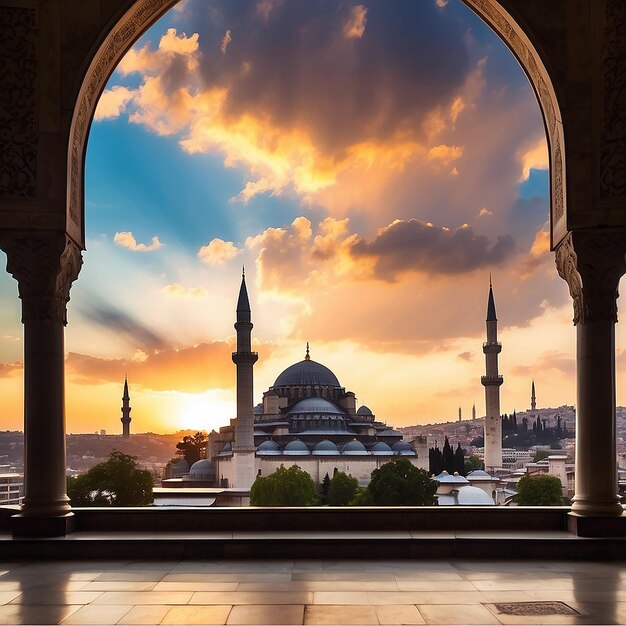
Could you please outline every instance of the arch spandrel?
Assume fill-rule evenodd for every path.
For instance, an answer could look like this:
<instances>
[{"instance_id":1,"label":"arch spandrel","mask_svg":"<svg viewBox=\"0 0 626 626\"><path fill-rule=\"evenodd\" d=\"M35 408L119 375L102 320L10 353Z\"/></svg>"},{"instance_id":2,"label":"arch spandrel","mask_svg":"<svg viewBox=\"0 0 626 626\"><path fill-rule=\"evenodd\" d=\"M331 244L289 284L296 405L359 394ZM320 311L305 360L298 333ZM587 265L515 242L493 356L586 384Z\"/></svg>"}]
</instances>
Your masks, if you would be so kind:
<instances>
[{"instance_id":1,"label":"arch spandrel","mask_svg":"<svg viewBox=\"0 0 626 626\"><path fill-rule=\"evenodd\" d=\"M123 56L134 43L155 21L176 4L179 0L128 0L122 4L128 8L121 18L107 31L103 31L102 41L87 69L77 97L71 124L68 151L67 215L66 220L68 234L81 245L84 245L84 163L89 130L98 100L110 76ZM545 123L550 157L551 203L551 241L553 249L567 234L566 194L563 125L557 98L550 76L537 51L522 27L505 9L503 5L513 4L510 0L499 2L495 0L461 0L490 26L507 45L516 57L527 75L538 99Z\"/></svg>"}]
</instances>

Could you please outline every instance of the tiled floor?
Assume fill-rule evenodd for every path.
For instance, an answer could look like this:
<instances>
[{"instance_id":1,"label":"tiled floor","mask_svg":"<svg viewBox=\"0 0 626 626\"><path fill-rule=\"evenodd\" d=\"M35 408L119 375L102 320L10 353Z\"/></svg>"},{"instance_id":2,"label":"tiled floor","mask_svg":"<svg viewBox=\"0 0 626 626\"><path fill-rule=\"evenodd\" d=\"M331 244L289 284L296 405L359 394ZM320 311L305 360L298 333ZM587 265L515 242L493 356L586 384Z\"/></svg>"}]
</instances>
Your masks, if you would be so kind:
<instances>
[{"instance_id":1,"label":"tiled floor","mask_svg":"<svg viewBox=\"0 0 626 626\"><path fill-rule=\"evenodd\" d=\"M401 624L626 624L626 564L601 562L459 561L190 561L175 562L137 561L0 563L0 624ZM540 602L563 602L574 614L561 615L543 606L544 615L518 615L500 604L522 603L525 611L541 612Z\"/></svg>"}]
</instances>

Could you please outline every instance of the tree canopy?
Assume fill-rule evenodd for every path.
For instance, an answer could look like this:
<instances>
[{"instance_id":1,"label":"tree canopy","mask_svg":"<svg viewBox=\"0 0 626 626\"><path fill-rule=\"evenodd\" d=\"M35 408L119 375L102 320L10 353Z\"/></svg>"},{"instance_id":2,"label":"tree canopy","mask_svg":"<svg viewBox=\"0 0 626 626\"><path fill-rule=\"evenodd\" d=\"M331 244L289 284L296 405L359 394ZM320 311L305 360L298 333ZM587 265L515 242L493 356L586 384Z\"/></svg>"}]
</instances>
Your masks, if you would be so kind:
<instances>
[{"instance_id":1,"label":"tree canopy","mask_svg":"<svg viewBox=\"0 0 626 626\"><path fill-rule=\"evenodd\" d=\"M563 505L562 485L560 479L557 477L545 474L532 476L527 474L521 478L517 485L517 495L515 499L518 505L525 506L556 506Z\"/></svg>"},{"instance_id":2,"label":"tree canopy","mask_svg":"<svg viewBox=\"0 0 626 626\"><path fill-rule=\"evenodd\" d=\"M151 504L153 500L153 479L150 471L138 469L136 462L136 457L128 455L118 451L112 451L109 456L108 460L94 466L85 473L74 478L69 476L67 483L68 495L73 506L141 506Z\"/></svg>"},{"instance_id":3,"label":"tree canopy","mask_svg":"<svg viewBox=\"0 0 626 626\"><path fill-rule=\"evenodd\" d=\"M270 507L291 506L309 506L315 504L315 485L309 474L296 465L286 468L282 464L275 472L264 477L258 476L251 487L250 498L251 506L266 506Z\"/></svg>"},{"instance_id":4,"label":"tree canopy","mask_svg":"<svg viewBox=\"0 0 626 626\"><path fill-rule=\"evenodd\" d=\"M430 478L427 471L415 467L405 458L400 457L383 465L372 472L371 481L367 488L373 505L394 506L408 505L413 506L435 505L437 501L435 495L437 488L437 483ZM367 494L361 494L360 499L365 504L368 499Z\"/></svg>"},{"instance_id":5,"label":"tree canopy","mask_svg":"<svg viewBox=\"0 0 626 626\"><path fill-rule=\"evenodd\" d=\"M176 454L183 457L188 462L189 466L201 459L206 458L206 450L208 438L206 434L201 432L197 432L192 436L186 435L180 442L175 445L177 449Z\"/></svg>"},{"instance_id":6,"label":"tree canopy","mask_svg":"<svg viewBox=\"0 0 626 626\"><path fill-rule=\"evenodd\" d=\"M330 481L327 498L327 503L332 506L346 506L354 499L358 486L357 479L338 470Z\"/></svg>"}]
</instances>

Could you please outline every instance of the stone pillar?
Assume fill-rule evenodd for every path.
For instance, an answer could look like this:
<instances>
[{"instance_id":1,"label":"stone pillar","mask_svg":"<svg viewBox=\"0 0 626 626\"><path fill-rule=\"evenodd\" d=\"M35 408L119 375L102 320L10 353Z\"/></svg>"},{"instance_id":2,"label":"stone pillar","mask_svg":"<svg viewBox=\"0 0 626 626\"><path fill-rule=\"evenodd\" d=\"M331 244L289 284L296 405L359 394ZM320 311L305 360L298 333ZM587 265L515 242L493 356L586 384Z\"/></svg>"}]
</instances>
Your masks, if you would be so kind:
<instances>
[{"instance_id":1,"label":"stone pillar","mask_svg":"<svg viewBox=\"0 0 626 626\"><path fill-rule=\"evenodd\" d=\"M64 327L67 323L66 310L71 285L78 275L82 263L81 250L65 233L56 231L5 231L0 234L0 245L7 254L7 270L18 282L19 296L22 302L22 320L24 327L24 432L25 498L21 513L14 518L14 534L48 536L61 535L71 530L73 516L66 492L65 404L64 389Z\"/></svg>"},{"instance_id":2,"label":"stone pillar","mask_svg":"<svg viewBox=\"0 0 626 626\"><path fill-rule=\"evenodd\" d=\"M574 307L574 322L577 333L577 402L576 425L576 476L572 512L574 516L603 518L620 516L623 512L618 493L616 454L615 379L615 324L617 320L617 303L619 280L626 271L626 230L620 229L603 230L589 229L569 233L556 249L556 263L559 274L568 284Z\"/></svg>"}]
</instances>

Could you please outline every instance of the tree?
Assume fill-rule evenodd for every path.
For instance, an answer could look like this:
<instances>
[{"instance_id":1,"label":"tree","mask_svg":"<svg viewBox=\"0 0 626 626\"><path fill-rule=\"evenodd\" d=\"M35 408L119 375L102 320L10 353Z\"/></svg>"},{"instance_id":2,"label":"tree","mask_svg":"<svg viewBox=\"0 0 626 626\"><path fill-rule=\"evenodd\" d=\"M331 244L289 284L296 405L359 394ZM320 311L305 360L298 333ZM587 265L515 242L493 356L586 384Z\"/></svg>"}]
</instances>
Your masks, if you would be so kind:
<instances>
[{"instance_id":1,"label":"tree","mask_svg":"<svg viewBox=\"0 0 626 626\"><path fill-rule=\"evenodd\" d=\"M321 483L321 495L323 500L325 501L328 495L331 480L327 471Z\"/></svg>"},{"instance_id":2,"label":"tree","mask_svg":"<svg viewBox=\"0 0 626 626\"><path fill-rule=\"evenodd\" d=\"M251 488L250 497L250 502L252 506L282 507L287 506L309 506L315 504L315 485L309 474L296 465L286 468L282 464L275 472L265 477L261 476L257 477Z\"/></svg>"},{"instance_id":3,"label":"tree","mask_svg":"<svg viewBox=\"0 0 626 626\"><path fill-rule=\"evenodd\" d=\"M562 485L560 479L557 477L546 474L532 476L527 474L521 478L517 485L517 495L515 499L518 505L523 506L556 506L563 505Z\"/></svg>"},{"instance_id":4,"label":"tree","mask_svg":"<svg viewBox=\"0 0 626 626\"><path fill-rule=\"evenodd\" d=\"M141 506L151 504L153 500L153 479L150 471L138 469L136 462L136 457L128 455L118 451L112 451L109 456L108 460L96 465L85 473L75 478L68 478L67 489L72 505L77 506Z\"/></svg>"},{"instance_id":5,"label":"tree","mask_svg":"<svg viewBox=\"0 0 626 626\"><path fill-rule=\"evenodd\" d=\"M475 470L479 470L483 468L483 464L480 458L475 455L471 455L465 463L465 474Z\"/></svg>"},{"instance_id":6,"label":"tree","mask_svg":"<svg viewBox=\"0 0 626 626\"><path fill-rule=\"evenodd\" d=\"M550 456L550 452L545 450L536 450L533 460L534 464Z\"/></svg>"},{"instance_id":7,"label":"tree","mask_svg":"<svg viewBox=\"0 0 626 626\"><path fill-rule=\"evenodd\" d=\"M355 494L354 498L350 501L349 506L371 506L374 504L371 492L369 491L368 487L358 487Z\"/></svg>"},{"instance_id":8,"label":"tree","mask_svg":"<svg viewBox=\"0 0 626 626\"><path fill-rule=\"evenodd\" d=\"M201 459L206 458L206 449L208 440L207 435L201 432L197 432L192 436L184 436L182 441L176 444L177 451L176 455L183 456L190 466L194 463Z\"/></svg>"},{"instance_id":9,"label":"tree","mask_svg":"<svg viewBox=\"0 0 626 626\"><path fill-rule=\"evenodd\" d=\"M358 482L354 477L338 470L330 481L327 500L327 503L332 506L346 506L354 499L358 486Z\"/></svg>"},{"instance_id":10,"label":"tree","mask_svg":"<svg viewBox=\"0 0 626 626\"><path fill-rule=\"evenodd\" d=\"M383 465L372 472L371 479L368 489L371 495L373 504L387 506L400 506L405 505L414 506L433 505L437 503L435 495L437 488L437 483L431 479L426 471L415 467L405 458L400 457Z\"/></svg>"},{"instance_id":11,"label":"tree","mask_svg":"<svg viewBox=\"0 0 626 626\"><path fill-rule=\"evenodd\" d=\"M455 470L455 461L454 452L449 442L448 437L445 438L442 454L443 454L443 469L447 471L449 474L453 474Z\"/></svg>"},{"instance_id":12,"label":"tree","mask_svg":"<svg viewBox=\"0 0 626 626\"><path fill-rule=\"evenodd\" d=\"M461 447L458 441L457 447L454 453L454 471L458 472L461 475L465 475L465 463L464 461L465 455L464 456L465 451Z\"/></svg>"}]
</instances>

